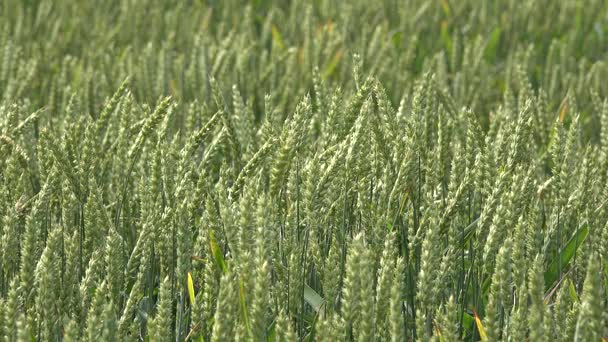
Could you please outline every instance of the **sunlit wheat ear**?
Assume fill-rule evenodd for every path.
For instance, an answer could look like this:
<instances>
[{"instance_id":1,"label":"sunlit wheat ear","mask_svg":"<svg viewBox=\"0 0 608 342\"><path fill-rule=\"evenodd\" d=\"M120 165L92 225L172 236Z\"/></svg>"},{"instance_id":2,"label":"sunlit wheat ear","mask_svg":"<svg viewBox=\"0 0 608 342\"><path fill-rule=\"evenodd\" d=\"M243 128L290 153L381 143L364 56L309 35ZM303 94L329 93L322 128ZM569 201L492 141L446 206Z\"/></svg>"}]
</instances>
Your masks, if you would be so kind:
<instances>
[{"instance_id":1,"label":"sunlit wheat ear","mask_svg":"<svg viewBox=\"0 0 608 342\"><path fill-rule=\"evenodd\" d=\"M219 286L220 286L220 290L218 296L214 319L213 330L211 337L211 341L223 341L227 338L230 339L235 333L235 325L237 318L238 306L237 302L238 298L237 294L235 276L231 274L226 274L222 276Z\"/></svg>"},{"instance_id":2,"label":"sunlit wheat ear","mask_svg":"<svg viewBox=\"0 0 608 342\"><path fill-rule=\"evenodd\" d=\"M293 327L290 321L283 311L278 313L276 320L277 320L275 329L277 337L277 341L285 341L283 342L291 341L297 338Z\"/></svg>"},{"instance_id":3,"label":"sunlit wheat ear","mask_svg":"<svg viewBox=\"0 0 608 342\"><path fill-rule=\"evenodd\" d=\"M267 303L268 299L268 290L270 283L270 266L268 262L260 260L256 263L257 275L255 281L253 296L251 303L251 316L252 332L253 336L262 337L266 336L267 317L268 307Z\"/></svg>"},{"instance_id":4,"label":"sunlit wheat ear","mask_svg":"<svg viewBox=\"0 0 608 342\"><path fill-rule=\"evenodd\" d=\"M169 278L167 277L160 283L160 299L156 310L156 314L153 320L152 319L149 326L151 331L150 336L155 340L159 341L171 338L172 334L170 327L172 319L172 309L173 299L171 296L171 284Z\"/></svg>"},{"instance_id":5,"label":"sunlit wheat ear","mask_svg":"<svg viewBox=\"0 0 608 342\"><path fill-rule=\"evenodd\" d=\"M448 301L447 304L439 309L436 315L436 329L441 336L448 341L457 341L458 321L457 311L456 304L454 299L455 298L451 296Z\"/></svg>"},{"instance_id":6,"label":"sunlit wheat ear","mask_svg":"<svg viewBox=\"0 0 608 342\"><path fill-rule=\"evenodd\" d=\"M30 340L33 332L33 327L31 323L32 322L29 322L24 313L22 313L17 316L16 322L17 332L17 340L20 341L26 341Z\"/></svg>"},{"instance_id":7,"label":"sunlit wheat ear","mask_svg":"<svg viewBox=\"0 0 608 342\"><path fill-rule=\"evenodd\" d=\"M157 106L155 110L145 121L140 131L133 144L129 150L128 155L129 160L135 159L141 150L143 146L144 141L150 136L155 128L160 122L165 114L171 103L171 99L168 97L161 100Z\"/></svg>"},{"instance_id":8,"label":"sunlit wheat ear","mask_svg":"<svg viewBox=\"0 0 608 342\"><path fill-rule=\"evenodd\" d=\"M71 342L80 341L79 330L77 323L72 319L70 319L65 326L63 337L64 341Z\"/></svg>"},{"instance_id":9,"label":"sunlit wheat ear","mask_svg":"<svg viewBox=\"0 0 608 342\"><path fill-rule=\"evenodd\" d=\"M360 298L361 292L361 262L364 252L363 239L363 235L358 235L351 243L348 247L345 270L344 283L341 295L341 315L344 321L343 324L346 330L345 332L347 336L351 335L355 325L360 321L360 308L361 302Z\"/></svg>"},{"instance_id":10,"label":"sunlit wheat ear","mask_svg":"<svg viewBox=\"0 0 608 342\"><path fill-rule=\"evenodd\" d=\"M116 306L120 307L123 298L121 292L123 288L125 279L124 272L125 265L124 264L124 258L122 254L122 246L124 246L124 241L118 233L113 229L110 230L106 239L106 262L105 260L106 268L106 277L108 296L114 304Z\"/></svg>"},{"instance_id":11,"label":"sunlit wheat ear","mask_svg":"<svg viewBox=\"0 0 608 342\"><path fill-rule=\"evenodd\" d=\"M419 292L418 301L419 304L416 316L416 327L420 335L429 338L432 332L432 316L436 310L437 300L436 296L438 292L435 286L437 277L439 277L439 270L437 266L441 260L441 251L437 246L440 242L440 235L437 216L438 212L435 208L429 215L431 218L424 223L425 236L421 248L421 264L418 279L417 288Z\"/></svg>"},{"instance_id":12,"label":"sunlit wheat ear","mask_svg":"<svg viewBox=\"0 0 608 342\"><path fill-rule=\"evenodd\" d=\"M389 310L390 292L394 275L394 271L396 256L396 248L395 250L396 237L396 233L391 233L386 240L379 263L378 278L376 287L375 314L375 320L376 330L380 334L379 330L386 326L385 324Z\"/></svg>"},{"instance_id":13,"label":"sunlit wheat ear","mask_svg":"<svg viewBox=\"0 0 608 342\"><path fill-rule=\"evenodd\" d=\"M406 332L403 324L404 314L403 310L404 292L404 287L403 272L405 268L404 260L400 258L397 260L393 282L390 292L390 307L389 316L391 341L395 342L404 340Z\"/></svg>"},{"instance_id":14,"label":"sunlit wheat ear","mask_svg":"<svg viewBox=\"0 0 608 342\"><path fill-rule=\"evenodd\" d=\"M543 293L544 291L544 285L542 264L542 257L537 254L529 271L528 287L528 291L530 299L530 303L528 307L528 323L531 327L535 327L530 329L530 336L538 340L543 339L551 332L548 331L544 331L544 320L548 320L552 318L547 317L546 313Z\"/></svg>"},{"instance_id":15,"label":"sunlit wheat ear","mask_svg":"<svg viewBox=\"0 0 608 342\"><path fill-rule=\"evenodd\" d=\"M492 279L489 296L488 303L486 307L486 320L485 329L489 340L498 340L501 336L502 328L500 322L506 322L508 319L500 317L503 311L506 315L510 310L510 292L512 288L511 275L511 262L510 258L511 250L511 241L507 240L504 245L500 249L496 258L496 265Z\"/></svg>"},{"instance_id":16,"label":"sunlit wheat ear","mask_svg":"<svg viewBox=\"0 0 608 342\"><path fill-rule=\"evenodd\" d=\"M104 323L103 320L102 315L104 307L107 288L105 282L102 282L97 289L94 297L87 313L87 319L85 332L84 336L88 341L92 341L101 335Z\"/></svg>"},{"instance_id":17,"label":"sunlit wheat ear","mask_svg":"<svg viewBox=\"0 0 608 342\"><path fill-rule=\"evenodd\" d=\"M575 331L574 340L579 341L601 339L602 335L606 330L603 324L605 317L601 317L605 314L605 302L597 299L602 297L602 287L600 273L601 275L599 258L595 255L592 252L587 265L587 272L583 286L583 292L581 298L581 302Z\"/></svg>"}]
</instances>

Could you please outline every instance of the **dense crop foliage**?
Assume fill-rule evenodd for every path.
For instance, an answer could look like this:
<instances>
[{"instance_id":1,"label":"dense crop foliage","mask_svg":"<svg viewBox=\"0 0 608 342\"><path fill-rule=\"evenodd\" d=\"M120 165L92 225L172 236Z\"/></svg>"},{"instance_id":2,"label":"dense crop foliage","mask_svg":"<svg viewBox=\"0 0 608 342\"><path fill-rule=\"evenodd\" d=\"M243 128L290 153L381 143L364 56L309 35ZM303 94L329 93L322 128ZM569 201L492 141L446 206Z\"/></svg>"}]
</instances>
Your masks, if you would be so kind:
<instances>
[{"instance_id":1,"label":"dense crop foliage","mask_svg":"<svg viewBox=\"0 0 608 342\"><path fill-rule=\"evenodd\" d=\"M143 340L158 341L345 341L478 341L599 341L608 334L608 71L608 3L600 0L511 0L307 1L3 0L0 11L0 340L87 341Z\"/></svg>"}]
</instances>

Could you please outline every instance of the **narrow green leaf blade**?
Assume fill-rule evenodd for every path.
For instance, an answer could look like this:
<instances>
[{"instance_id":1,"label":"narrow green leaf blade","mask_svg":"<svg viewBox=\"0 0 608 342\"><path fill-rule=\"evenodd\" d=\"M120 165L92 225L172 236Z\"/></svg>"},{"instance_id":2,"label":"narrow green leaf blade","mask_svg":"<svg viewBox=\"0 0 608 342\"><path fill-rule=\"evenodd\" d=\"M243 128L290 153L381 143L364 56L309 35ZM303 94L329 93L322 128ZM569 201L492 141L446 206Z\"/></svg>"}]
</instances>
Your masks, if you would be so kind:
<instances>
[{"instance_id":1,"label":"narrow green leaf blade","mask_svg":"<svg viewBox=\"0 0 608 342\"><path fill-rule=\"evenodd\" d=\"M239 281L239 300L243 322L245 323L246 329L249 335L250 335L251 331L250 324L248 318L247 309L245 300L244 287L243 282L240 278Z\"/></svg>"},{"instance_id":2,"label":"narrow green leaf blade","mask_svg":"<svg viewBox=\"0 0 608 342\"><path fill-rule=\"evenodd\" d=\"M192 277L191 272L188 272L187 275L187 280L188 292L191 306L192 304L193 306L195 299L195 295L193 281Z\"/></svg>"},{"instance_id":3,"label":"narrow green leaf blade","mask_svg":"<svg viewBox=\"0 0 608 342\"><path fill-rule=\"evenodd\" d=\"M215 261L224 273L227 273L228 271L223 255L220 248L219 247L216 242L214 235L214 234L211 230L210 235L210 247Z\"/></svg>"}]
</instances>

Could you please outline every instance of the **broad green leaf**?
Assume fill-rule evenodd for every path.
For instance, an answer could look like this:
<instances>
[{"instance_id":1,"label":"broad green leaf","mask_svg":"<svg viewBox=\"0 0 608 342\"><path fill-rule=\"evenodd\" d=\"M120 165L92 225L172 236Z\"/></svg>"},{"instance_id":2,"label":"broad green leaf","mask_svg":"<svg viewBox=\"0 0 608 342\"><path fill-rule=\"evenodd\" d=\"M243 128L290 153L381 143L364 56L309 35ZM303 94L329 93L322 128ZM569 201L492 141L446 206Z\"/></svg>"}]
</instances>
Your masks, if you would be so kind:
<instances>
[{"instance_id":1,"label":"broad green leaf","mask_svg":"<svg viewBox=\"0 0 608 342\"><path fill-rule=\"evenodd\" d=\"M464 313L463 314L463 327L468 331L472 331L474 323L474 319L473 316L466 312Z\"/></svg>"},{"instance_id":2,"label":"broad green leaf","mask_svg":"<svg viewBox=\"0 0 608 342\"><path fill-rule=\"evenodd\" d=\"M304 286L304 298L308 304L310 304L316 312L320 312L319 311L324 303L324 299L315 291L309 286L306 283Z\"/></svg>"},{"instance_id":3,"label":"broad green leaf","mask_svg":"<svg viewBox=\"0 0 608 342\"><path fill-rule=\"evenodd\" d=\"M577 231L562 250L560 256L562 256L551 261L544 275L546 289L550 289L559 278L559 270L564 271L567 267L579 248L585 240L589 232L589 227L585 225Z\"/></svg>"}]
</instances>

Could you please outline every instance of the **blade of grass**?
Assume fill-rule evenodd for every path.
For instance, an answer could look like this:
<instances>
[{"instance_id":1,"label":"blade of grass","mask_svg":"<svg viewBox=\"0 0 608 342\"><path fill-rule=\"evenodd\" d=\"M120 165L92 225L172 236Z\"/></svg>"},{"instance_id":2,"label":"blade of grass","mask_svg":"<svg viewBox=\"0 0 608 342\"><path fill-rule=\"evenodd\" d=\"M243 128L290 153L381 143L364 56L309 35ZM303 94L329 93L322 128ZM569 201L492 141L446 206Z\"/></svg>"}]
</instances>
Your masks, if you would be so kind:
<instances>
[{"instance_id":1,"label":"blade of grass","mask_svg":"<svg viewBox=\"0 0 608 342\"><path fill-rule=\"evenodd\" d=\"M551 261L544 275L546 289L549 289L554 286L555 282L559 279L559 270L565 270L574 256L587 237L589 230L588 225L585 225L575 233L562 250L560 254L561 256Z\"/></svg>"},{"instance_id":2,"label":"blade of grass","mask_svg":"<svg viewBox=\"0 0 608 342\"><path fill-rule=\"evenodd\" d=\"M478 315L476 311L474 309L474 317L475 321L479 334L481 341L482 341L486 340L487 336L481 320Z\"/></svg>"},{"instance_id":3,"label":"blade of grass","mask_svg":"<svg viewBox=\"0 0 608 342\"><path fill-rule=\"evenodd\" d=\"M194 305L195 299L195 294L193 281L191 273L192 272L188 272L187 275L187 280L188 292L191 306L192 305Z\"/></svg>"}]
</instances>

